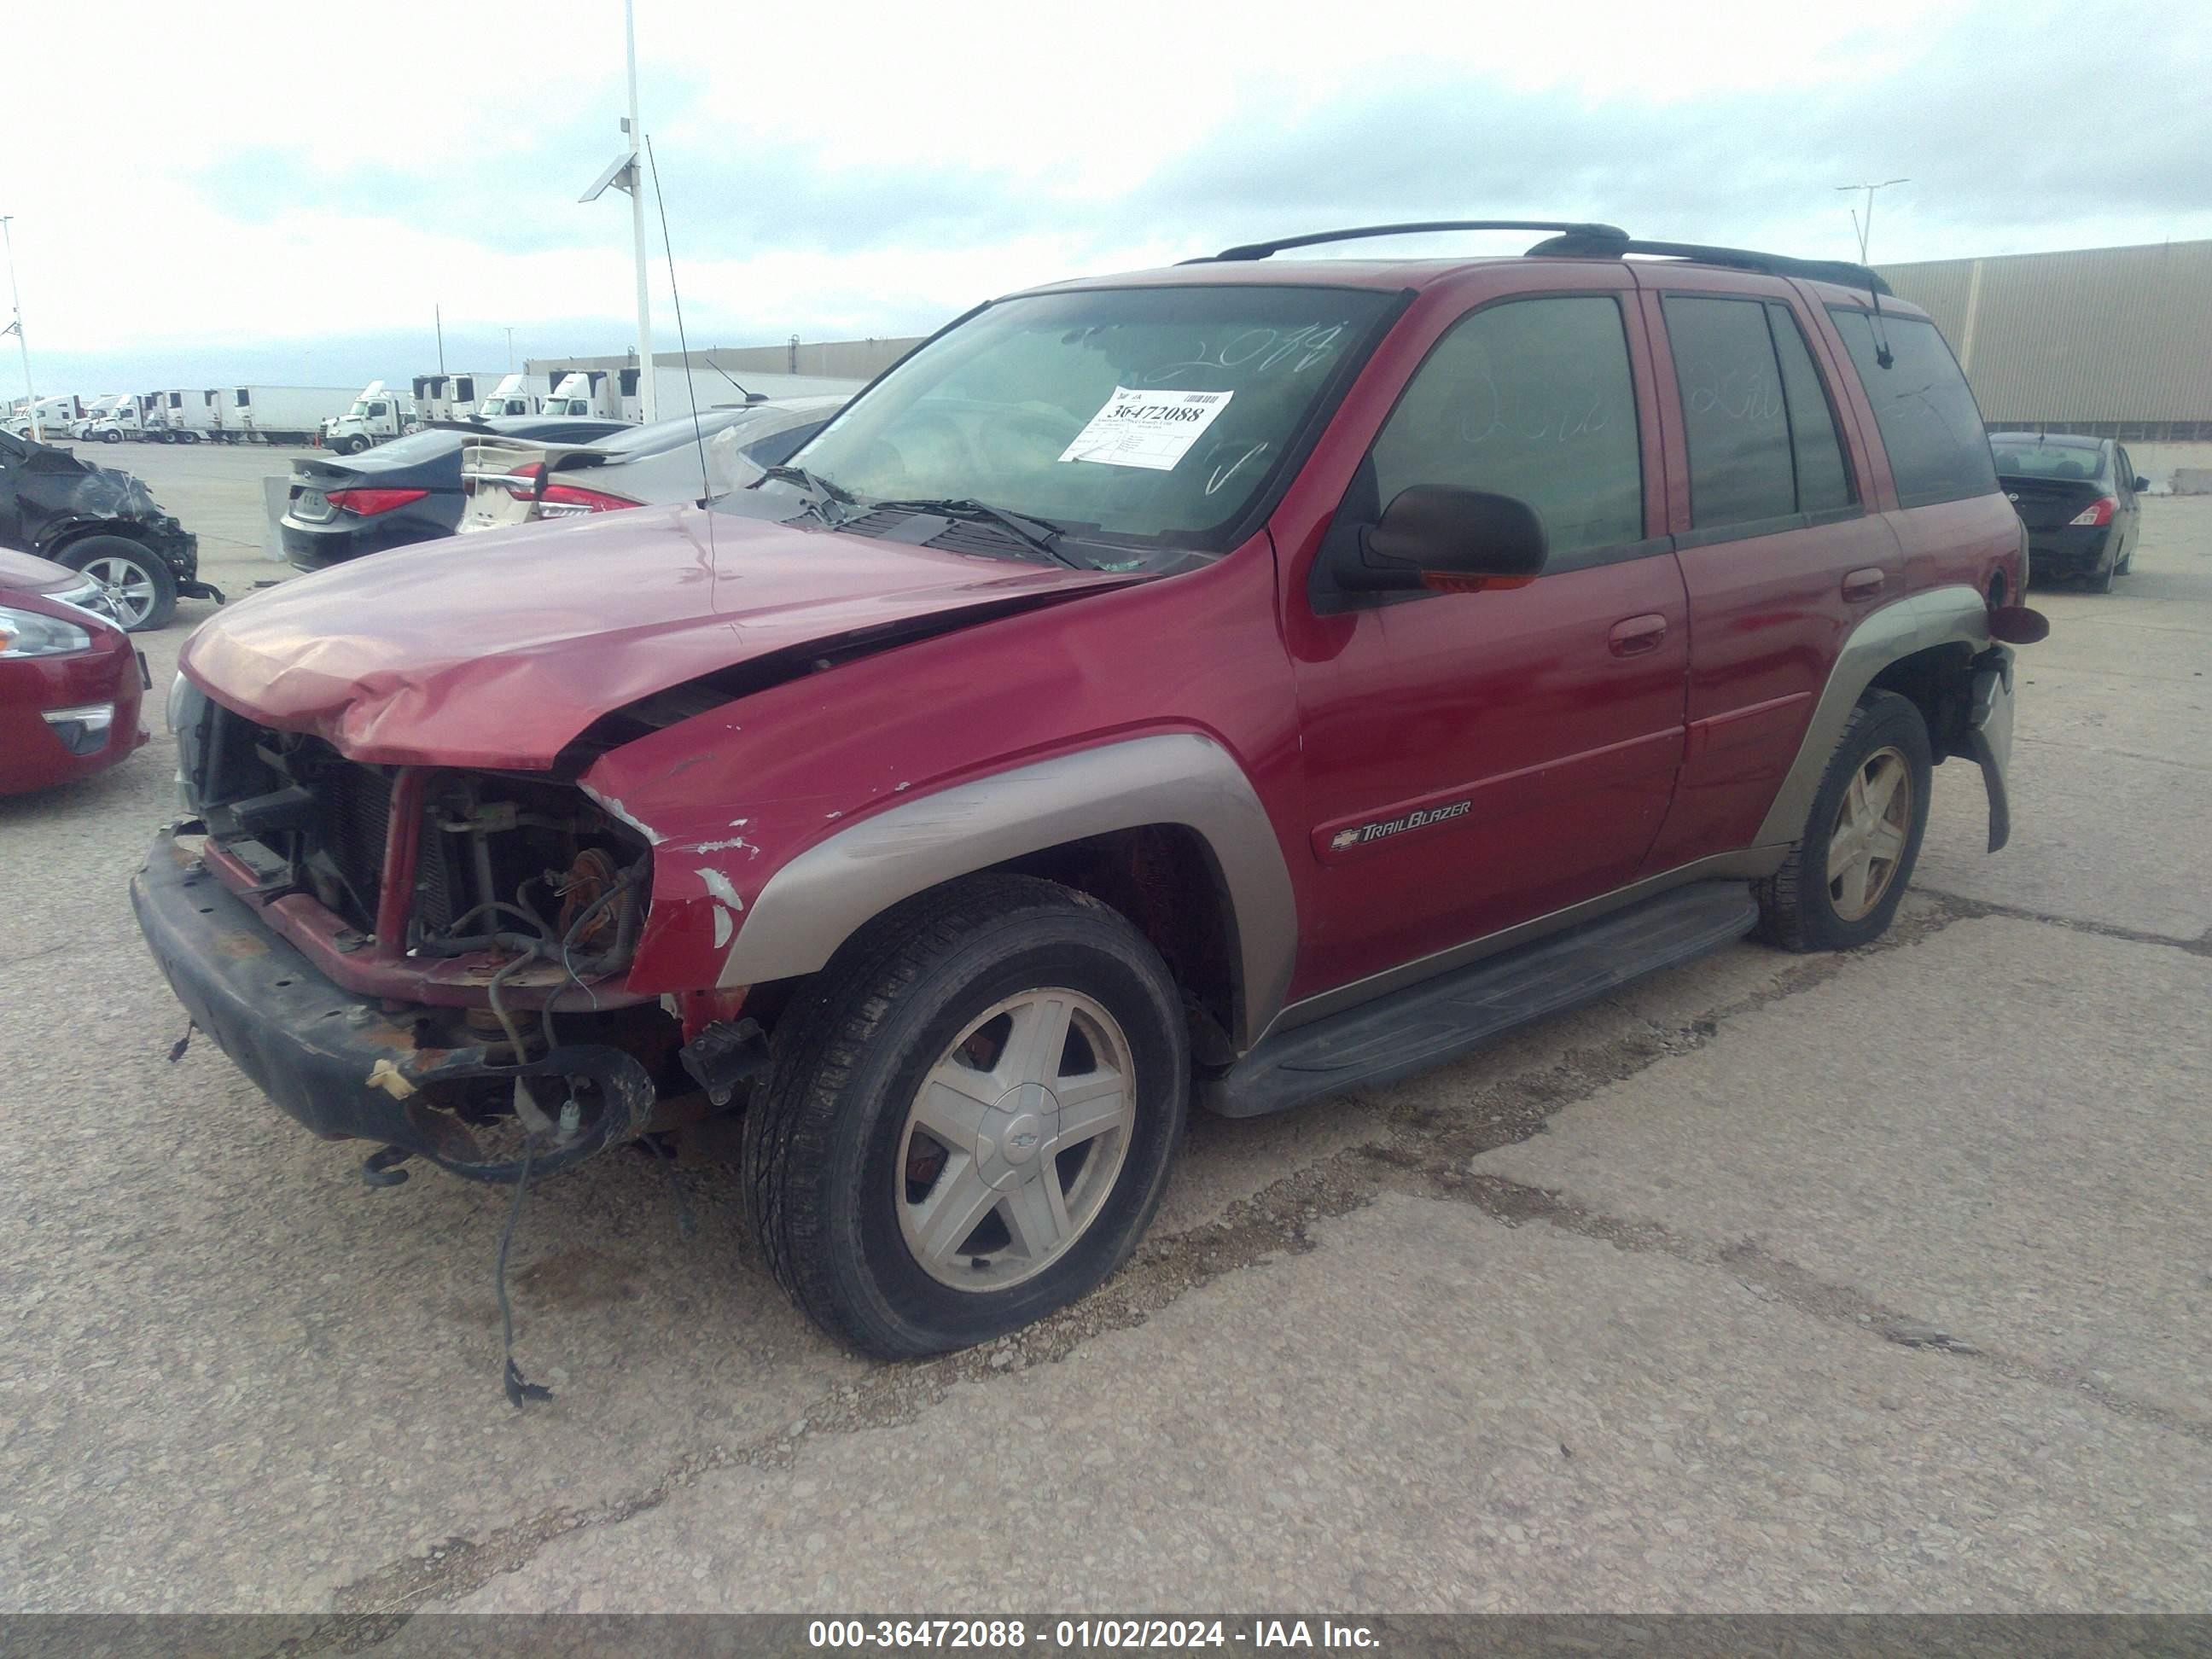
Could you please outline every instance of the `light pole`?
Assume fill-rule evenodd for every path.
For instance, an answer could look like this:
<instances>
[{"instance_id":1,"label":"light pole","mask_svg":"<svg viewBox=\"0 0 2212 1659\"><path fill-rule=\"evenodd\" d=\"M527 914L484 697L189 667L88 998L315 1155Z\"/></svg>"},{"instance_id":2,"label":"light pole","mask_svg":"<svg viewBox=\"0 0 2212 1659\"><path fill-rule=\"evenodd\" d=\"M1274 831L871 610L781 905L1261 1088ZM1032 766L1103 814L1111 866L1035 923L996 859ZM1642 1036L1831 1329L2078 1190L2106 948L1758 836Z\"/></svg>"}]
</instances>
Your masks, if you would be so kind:
<instances>
[{"instance_id":1,"label":"light pole","mask_svg":"<svg viewBox=\"0 0 2212 1659\"><path fill-rule=\"evenodd\" d=\"M514 366L513 327L507 326L504 331L507 337L508 372L512 372Z\"/></svg>"},{"instance_id":2,"label":"light pole","mask_svg":"<svg viewBox=\"0 0 2212 1659\"><path fill-rule=\"evenodd\" d=\"M633 0L623 0L629 114L622 124L628 145L580 200L591 203L611 186L627 191L631 198L635 271L639 374L638 386L642 419L648 423L657 420L647 277L646 234L639 159L642 138L639 108Z\"/></svg>"},{"instance_id":3,"label":"light pole","mask_svg":"<svg viewBox=\"0 0 2212 1659\"><path fill-rule=\"evenodd\" d=\"M1839 191L1863 191L1865 197L1863 222L1855 209L1852 215L1855 228L1857 232L1862 265L1868 262L1875 193L1879 190L1911 181L1907 179L1899 178L1883 181L1849 185L1835 187Z\"/></svg>"},{"instance_id":4,"label":"light pole","mask_svg":"<svg viewBox=\"0 0 2212 1659\"><path fill-rule=\"evenodd\" d=\"M21 358L30 437L33 442L44 441L38 398L33 380L12 254L12 216L0 216L0 240L4 240L10 283L13 318L9 331L15 333Z\"/></svg>"}]
</instances>

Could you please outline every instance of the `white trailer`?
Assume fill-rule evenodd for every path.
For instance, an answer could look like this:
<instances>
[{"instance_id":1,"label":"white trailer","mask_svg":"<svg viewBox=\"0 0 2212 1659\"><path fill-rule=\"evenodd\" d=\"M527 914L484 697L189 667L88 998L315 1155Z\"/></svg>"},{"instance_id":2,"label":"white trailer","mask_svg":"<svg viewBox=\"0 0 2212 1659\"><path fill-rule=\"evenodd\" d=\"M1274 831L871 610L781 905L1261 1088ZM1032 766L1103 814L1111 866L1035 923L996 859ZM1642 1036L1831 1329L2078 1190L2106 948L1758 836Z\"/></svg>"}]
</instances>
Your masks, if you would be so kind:
<instances>
[{"instance_id":1,"label":"white trailer","mask_svg":"<svg viewBox=\"0 0 2212 1659\"><path fill-rule=\"evenodd\" d=\"M415 376L413 382L414 397L422 421L467 420L477 418L478 405L486 400L502 377L497 374L458 371Z\"/></svg>"},{"instance_id":2,"label":"white trailer","mask_svg":"<svg viewBox=\"0 0 2212 1659\"><path fill-rule=\"evenodd\" d=\"M207 392L191 389L168 389L155 394L159 403L149 418L147 435L153 442L191 444L202 441L212 432L212 416Z\"/></svg>"},{"instance_id":3,"label":"white trailer","mask_svg":"<svg viewBox=\"0 0 2212 1659\"><path fill-rule=\"evenodd\" d=\"M318 435L325 419L344 414L356 397L356 387L310 387L270 386L242 386L230 388L230 403L224 411L223 436L228 441L250 441L257 436L265 443L306 444Z\"/></svg>"}]
</instances>

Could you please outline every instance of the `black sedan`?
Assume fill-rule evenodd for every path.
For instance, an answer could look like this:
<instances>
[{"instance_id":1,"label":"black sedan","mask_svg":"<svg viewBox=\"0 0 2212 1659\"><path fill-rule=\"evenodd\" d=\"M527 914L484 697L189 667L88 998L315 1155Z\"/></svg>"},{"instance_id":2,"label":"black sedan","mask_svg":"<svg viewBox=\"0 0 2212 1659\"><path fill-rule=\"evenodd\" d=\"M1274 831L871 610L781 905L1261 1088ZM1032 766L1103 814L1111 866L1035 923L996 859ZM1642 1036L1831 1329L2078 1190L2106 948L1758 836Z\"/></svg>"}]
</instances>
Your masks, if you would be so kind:
<instances>
[{"instance_id":1,"label":"black sedan","mask_svg":"<svg viewBox=\"0 0 2212 1659\"><path fill-rule=\"evenodd\" d=\"M312 571L386 549L453 535L464 505L460 457L470 438L496 434L567 443L587 443L629 429L630 422L593 416L500 416L478 422L435 426L349 458L319 456L295 461L287 507L279 525L287 558L298 569Z\"/></svg>"},{"instance_id":2,"label":"black sedan","mask_svg":"<svg viewBox=\"0 0 2212 1659\"><path fill-rule=\"evenodd\" d=\"M1990 434L1999 479L2030 534L2030 569L2033 578L2081 577L2094 592L2110 592L2116 576L2128 572L2139 532L2138 492L2149 488L2123 447L2111 439L2008 430Z\"/></svg>"}]
</instances>

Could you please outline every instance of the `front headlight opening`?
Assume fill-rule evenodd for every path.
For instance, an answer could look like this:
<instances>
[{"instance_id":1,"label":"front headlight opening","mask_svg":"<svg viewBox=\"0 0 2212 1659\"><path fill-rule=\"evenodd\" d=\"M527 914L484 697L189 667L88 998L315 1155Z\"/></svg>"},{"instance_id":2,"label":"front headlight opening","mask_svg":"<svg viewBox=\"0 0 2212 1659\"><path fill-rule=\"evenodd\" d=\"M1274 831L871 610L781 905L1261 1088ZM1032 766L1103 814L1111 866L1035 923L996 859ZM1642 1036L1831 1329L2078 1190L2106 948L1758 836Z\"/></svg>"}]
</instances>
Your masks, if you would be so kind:
<instances>
[{"instance_id":1,"label":"front headlight opening","mask_svg":"<svg viewBox=\"0 0 2212 1659\"><path fill-rule=\"evenodd\" d=\"M43 657L89 650L93 637L86 629L39 613L0 605L0 659Z\"/></svg>"}]
</instances>

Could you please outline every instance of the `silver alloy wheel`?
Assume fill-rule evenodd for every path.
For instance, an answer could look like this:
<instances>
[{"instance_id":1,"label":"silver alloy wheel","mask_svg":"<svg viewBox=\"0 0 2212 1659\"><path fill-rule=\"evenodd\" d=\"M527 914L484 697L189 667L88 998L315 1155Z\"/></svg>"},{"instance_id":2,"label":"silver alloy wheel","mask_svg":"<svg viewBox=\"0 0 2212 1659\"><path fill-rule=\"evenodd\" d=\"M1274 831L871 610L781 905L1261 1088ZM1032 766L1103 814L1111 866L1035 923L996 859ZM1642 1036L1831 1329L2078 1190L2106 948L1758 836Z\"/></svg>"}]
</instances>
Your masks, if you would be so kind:
<instances>
[{"instance_id":1,"label":"silver alloy wheel","mask_svg":"<svg viewBox=\"0 0 2212 1659\"><path fill-rule=\"evenodd\" d=\"M895 1197L902 1237L918 1264L935 1279L962 1291L994 1292L1030 1279L1061 1257L1095 1221L1123 1165L1135 1127L1134 1070L1129 1045L1116 1020L1094 999L1066 988L1039 988L1005 1000L971 1022L926 1077L908 1114L894 1173Z\"/></svg>"},{"instance_id":2,"label":"silver alloy wheel","mask_svg":"<svg viewBox=\"0 0 2212 1659\"><path fill-rule=\"evenodd\" d=\"M157 598L154 580L144 568L128 559L111 555L94 558L82 568L84 573L104 585L113 596L121 625L127 630L137 629L154 610Z\"/></svg>"},{"instance_id":3,"label":"silver alloy wheel","mask_svg":"<svg viewBox=\"0 0 2212 1659\"><path fill-rule=\"evenodd\" d=\"M1863 919L1880 903L1893 879L1911 830L1915 791L1909 762L1899 749L1887 745L1870 755L1858 768L1840 804L1828 847L1826 872L1831 903L1838 920L1848 923Z\"/></svg>"}]
</instances>

